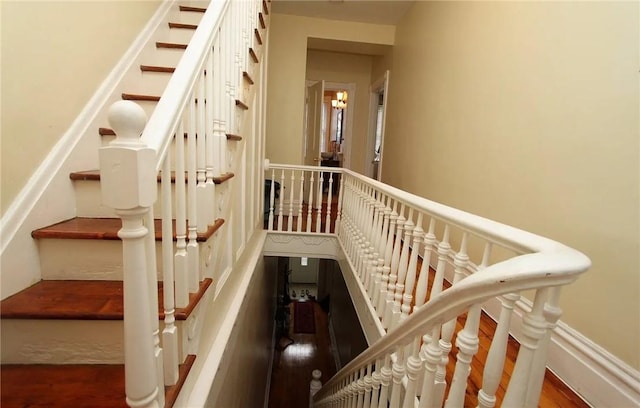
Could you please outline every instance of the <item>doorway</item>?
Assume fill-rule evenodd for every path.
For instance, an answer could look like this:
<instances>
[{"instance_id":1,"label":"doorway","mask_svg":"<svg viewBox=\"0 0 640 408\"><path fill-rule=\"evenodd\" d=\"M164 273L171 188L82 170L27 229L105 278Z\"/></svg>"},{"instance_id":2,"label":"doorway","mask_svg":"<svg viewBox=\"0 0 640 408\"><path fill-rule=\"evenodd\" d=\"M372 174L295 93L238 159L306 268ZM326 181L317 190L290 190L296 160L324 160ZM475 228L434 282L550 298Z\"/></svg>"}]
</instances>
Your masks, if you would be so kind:
<instances>
[{"instance_id":1,"label":"doorway","mask_svg":"<svg viewBox=\"0 0 640 408\"><path fill-rule=\"evenodd\" d=\"M385 125L387 100L388 98L388 85L389 71L387 70L384 75L377 80L371 85L370 92L370 116L369 129L367 143L367 151L366 160L367 166L366 175L376 180L381 180Z\"/></svg>"}]
</instances>

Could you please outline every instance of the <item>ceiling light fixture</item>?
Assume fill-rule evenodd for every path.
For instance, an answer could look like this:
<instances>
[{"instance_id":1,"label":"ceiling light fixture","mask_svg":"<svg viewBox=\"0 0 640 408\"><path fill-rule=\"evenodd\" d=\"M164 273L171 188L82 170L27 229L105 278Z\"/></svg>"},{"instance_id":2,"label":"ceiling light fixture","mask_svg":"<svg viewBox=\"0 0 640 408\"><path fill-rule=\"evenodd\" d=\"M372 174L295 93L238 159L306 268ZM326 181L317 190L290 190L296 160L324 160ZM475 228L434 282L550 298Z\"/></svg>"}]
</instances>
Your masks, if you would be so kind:
<instances>
[{"instance_id":1,"label":"ceiling light fixture","mask_svg":"<svg viewBox=\"0 0 640 408\"><path fill-rule=\"evenodd\" d=\"M332 107L339 109L345 109L347 105L347 92L345 91L340 91L336 93L337 99L334 99L331 101Z\"/></svg>"}]
</instances>

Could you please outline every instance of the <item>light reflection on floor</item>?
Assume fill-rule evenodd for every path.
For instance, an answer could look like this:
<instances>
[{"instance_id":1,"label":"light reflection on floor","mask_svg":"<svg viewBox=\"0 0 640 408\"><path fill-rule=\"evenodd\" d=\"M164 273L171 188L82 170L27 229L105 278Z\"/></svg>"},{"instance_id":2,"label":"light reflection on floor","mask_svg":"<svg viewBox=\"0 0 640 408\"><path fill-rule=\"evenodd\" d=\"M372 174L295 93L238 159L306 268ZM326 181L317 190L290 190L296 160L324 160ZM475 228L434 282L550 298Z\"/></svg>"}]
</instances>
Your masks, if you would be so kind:
<instances>
[{"instance_id":1,"label":"light reflection on floor","mask_svg":"<svg viewBox=\"0 0 640 408\"><path fill-rule=\"evenodd\" d=\"M296 359L297 360L305 360L311 358L317 351L317 347L313 344L308 343L304 344L298 343L293 343L286 347L284 351L287 357Z\"/></svg>"}]
</instances>

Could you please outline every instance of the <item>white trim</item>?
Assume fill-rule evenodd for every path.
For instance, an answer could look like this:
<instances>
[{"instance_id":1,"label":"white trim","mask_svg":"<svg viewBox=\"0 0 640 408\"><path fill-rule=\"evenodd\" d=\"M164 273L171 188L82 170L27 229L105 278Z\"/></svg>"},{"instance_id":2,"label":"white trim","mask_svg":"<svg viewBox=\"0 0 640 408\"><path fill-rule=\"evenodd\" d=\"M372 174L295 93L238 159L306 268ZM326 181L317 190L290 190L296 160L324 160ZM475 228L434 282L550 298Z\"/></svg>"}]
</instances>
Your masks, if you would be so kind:
<instances>
[{"instance_id":1,"label":"white trim","mask_svg":"<svg viewBox=\"0 0 640 408\"><path fill-rule=\"evenodd\" d=\"M269 402L271 381L275 354L276 340L276 334L277 324L274 323L272 333L272 342L270 350L271 350L268 367L267 376L267 380L265 388L265 392L264 403L263 407L268 408Z\"/></svg>"},{"instance_id":2,"label":"white trim","mask_svg":"<svg viewBox=\"0 0 640 408\"><path fill-rule=\"evenodd\" d=\"M592 407L613 407L617 408L640 407L640 372L627 364L562 321L558 321L557 326L552 335L548 346L547 357L547 367L563 382ZM522 338L522 320L525 314L531 310L532 302L525 298L521 298L515 305L510 326L510 334L517 339ZM497 297L483 304L483 310L493 319L497 321L501 310L501 302ZM448 267L444 277L451 282L452 276L451 260L448 260ZM432 258L432 263L431 267L435 269L436 260Z\"/></svg>"},{"instance_id":3,"label":"white trim","mask_svg":"<svg viewBox=\"0 0 640 408\"><path fill-rule=\"evenodd\" d=\"M9 207L0 220L0 235L2 239L0 243L0 253L4 253L8 245L12 241L20 227L32 211L46 189L73 151L74 147L84 135L87 127L100 112L100 108L106 103L126 74L165 17L175 0L164 0L142 31L122 57L74 121L33 174Z\"/></svg>"}]
</instances>

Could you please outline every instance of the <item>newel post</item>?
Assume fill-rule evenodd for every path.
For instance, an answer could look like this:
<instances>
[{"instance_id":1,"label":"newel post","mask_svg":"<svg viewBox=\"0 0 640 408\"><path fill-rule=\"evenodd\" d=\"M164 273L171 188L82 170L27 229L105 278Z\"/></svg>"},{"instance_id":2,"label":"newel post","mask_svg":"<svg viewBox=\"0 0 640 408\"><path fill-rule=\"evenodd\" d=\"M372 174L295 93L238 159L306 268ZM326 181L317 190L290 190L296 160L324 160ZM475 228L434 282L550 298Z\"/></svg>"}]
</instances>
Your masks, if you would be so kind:
<instances>
[{"instance_id":1,"label":"newel post","mask_svg":"<svg viewBox=\"0 0 640 408\"><path fill-rule=\"evenodd\" d=\"M311 408L313 407L313 398L316 393L322 388L322 384L320 380L322 374L321 371L316 369L312 371L312 379L310 383L309 406Z\"/></svg>"},{"instance_id":2,"label":"newel post","mask_svg":"<svg viewBox=\"0 0 640 408\"><path fill-rule=\"evenodd\" d=\"M154 354L153 331L150 319L151 309L147 269L147 261L145 239L149 232L143 221L156 199L157 192L155 164L155 151L147 147L140 141L139 137L146 123L146 114L138 105L129 101L119 101L112 105L108 113L109 121L117 136L109 146L101 148L99 153L101 178L102 200L104 204L115 209L116 214L122 219L122 229L118 232L123 249L124 322L125 380L126 402L130 407L141 407L158 408L159 379Z\"/></svg>"}]
</instances>

